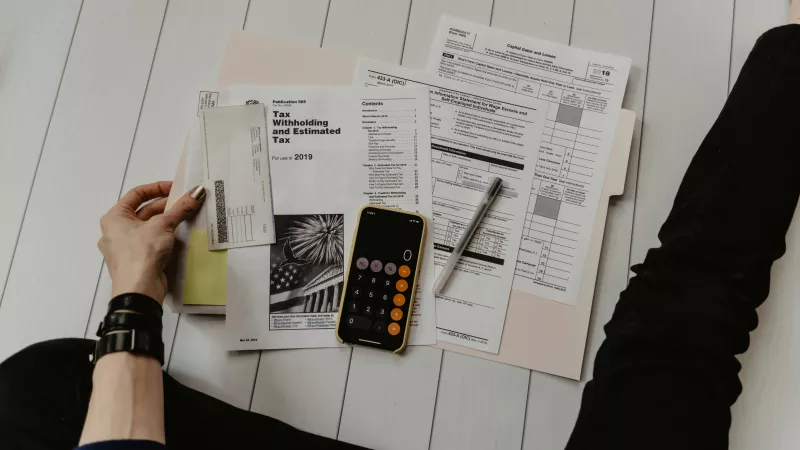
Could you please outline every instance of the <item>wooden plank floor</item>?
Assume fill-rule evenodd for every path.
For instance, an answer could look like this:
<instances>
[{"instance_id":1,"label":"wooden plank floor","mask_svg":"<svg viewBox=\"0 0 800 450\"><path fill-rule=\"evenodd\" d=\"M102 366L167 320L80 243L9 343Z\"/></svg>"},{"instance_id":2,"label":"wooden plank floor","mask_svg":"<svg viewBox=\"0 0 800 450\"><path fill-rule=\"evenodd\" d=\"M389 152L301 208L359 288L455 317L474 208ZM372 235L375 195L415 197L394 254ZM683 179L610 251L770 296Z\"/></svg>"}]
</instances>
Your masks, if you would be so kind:
<instances>
[{"instance_id":1,"label":"wooden plank floor","mask_svg":"<svg viewBox=\"0 0 800 450\"><path fill-rule=\"evenodd\" d=\"M638 116L624 195L611 201L582 383L429 348L413 348L401 358L366 349L321 349L262 352L226 352L221 345L223 318L165 314L168 372L188 385L240 407L276 417L302 429L370 447L392 449L562 449L574 423L582 389L620 290L627 284L629 265L640 261L651 246L691 156L718 113L754 41L763 31L784 22L788 1L779 0L264 0L0 0L0 263L0 360L32 342L55 337L91 335L110 293L110 281L94 244L99 236L98 219L124 191L137 184L171 177L195 111L198 91L213 85L229 30L242 29L362 55L418 69L423 69L439 15L444 13L541 38L632 57L633 66L624 104ZM798 334L792 332L800 317L796 295L800 288L800 224L790 230L788 255L775 267L772 296L760 310L761 326L752 336L752 349L742 357L744 393L733 409L732 448L793 449L799 433L792 419L800 412Z\"/></svg>"}]
</instances>

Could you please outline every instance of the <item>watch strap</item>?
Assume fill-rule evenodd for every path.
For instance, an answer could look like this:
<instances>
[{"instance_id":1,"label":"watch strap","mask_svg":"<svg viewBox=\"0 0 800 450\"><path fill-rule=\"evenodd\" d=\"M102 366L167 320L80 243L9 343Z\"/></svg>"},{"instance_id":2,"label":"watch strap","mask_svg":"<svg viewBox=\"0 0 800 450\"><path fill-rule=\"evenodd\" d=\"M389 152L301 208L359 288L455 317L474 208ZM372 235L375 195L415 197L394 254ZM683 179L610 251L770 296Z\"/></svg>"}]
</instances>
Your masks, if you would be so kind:
<instances>
[{"instance_id":1,"label":"watch strap","mask_svg":"<svg viewBox=\"0 0 800 450\"><path fill-rule=\"evenodd\" d=\"M122 330L105 334L95 344L94 357L93 362L96 364L99 359L107 354L124 351L139 355L143 355L150 356L156 359L163 365L164 363L164 346L160 335L143 330L131 329L133 330Z\"/></svg>"},{"instance_id":2,"label":"watch strap","mask_svg":"<svg viewBox=\"0 0 800 450\"><path fill-rule=\"evenodd\" d=\"M125 311L118 311L107 314L104 319L100 324L97 331L96 336L100 337L104 334L112 331L137 329L147 331L161 333L163 327L161 318L157 318L143 315L138 313Z\"/></svg>"},{"instance_id":3,"label":"watch strap","mask_svg":"<svg viewBox=\"0 0 800 450\"><path fill-rule=\"evenodd\" d=\"M131 293L127 293L116 296L109 302L108 313L112 313L119 310L128 310L136 312L146 316L161 318L163 314L163 308L157 301L143 294Z\"/></svg>"}]
</instances>

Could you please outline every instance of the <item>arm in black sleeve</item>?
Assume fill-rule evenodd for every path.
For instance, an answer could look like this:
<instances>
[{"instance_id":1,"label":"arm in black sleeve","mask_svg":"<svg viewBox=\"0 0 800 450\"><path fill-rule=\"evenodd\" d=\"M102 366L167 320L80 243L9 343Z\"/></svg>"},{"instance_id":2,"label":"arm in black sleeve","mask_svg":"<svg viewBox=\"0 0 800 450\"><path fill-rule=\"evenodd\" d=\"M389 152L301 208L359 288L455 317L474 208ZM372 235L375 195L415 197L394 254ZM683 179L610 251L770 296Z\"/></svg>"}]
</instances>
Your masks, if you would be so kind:
<instances>
[{"instance_id":1,"label":"arm in black sleeve","mask_svg":"<svg viewBox=\"0 0 800 450\"><path fill-rule=\"evenodd\" d=\"M166 446L158 442L146 440L112 440L93 443L78 447L74 450L167 450Z\"/></svg>"},{"instance_id":2,"label":"arm in black sleeve","mask_svg":"<svg viewBox=\"0 0 800 450\"><path fill-rule=\"evenodd\" d=\"M793 135L800 125L800 25L789 25L766 32L755 45L723 110L694 157L681 184L672 209L658 236L663 245L649 251L644 262L632 268L636 274L623 292L610 322L605 326L606 338L597 355L592 381L585 386L580 413L567 449L727 449L731 419L730 408L741 392L737 355L748 349L750 332L757 326L756 309L768 296L771 265L785 252L785 237L800 193L800 145Z\"/></svg>"}]
</instances>

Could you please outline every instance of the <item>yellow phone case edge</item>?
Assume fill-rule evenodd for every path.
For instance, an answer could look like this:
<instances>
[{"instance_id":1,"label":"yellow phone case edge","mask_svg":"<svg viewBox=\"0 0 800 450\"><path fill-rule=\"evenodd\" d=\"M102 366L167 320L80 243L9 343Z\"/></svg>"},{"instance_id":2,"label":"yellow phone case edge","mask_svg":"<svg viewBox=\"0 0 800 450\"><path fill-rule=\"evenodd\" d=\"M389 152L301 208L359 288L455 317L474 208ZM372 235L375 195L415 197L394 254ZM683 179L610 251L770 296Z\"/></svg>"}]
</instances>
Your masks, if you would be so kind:
<instances>
[{"instance_id":1,"label":"yellow phone case edge","mask_svg":"<svg viewBox=\"0 0 800 450\"><path fill-rule=\"evenodd\" d=\"M354 345L345 342L339 335L339 329L343 311L342 307L344 298L347 292L349 280L349 274L354 252L354 246L360 225L361 216L365 208L373 208L397 212L417 217L422 220L423 226L422 237L420 241L420 246L418 250L418 263L415 270L414 280L409 301L409 317L405 328L402 346L392 352L398 354L404 351L408 342L408 335L411 327L410 322L410 316L414 306L416 298L416 288L419 278L419 273L424 255L424 246L427 235L427 221L425 217L418 213L377 205L367 204L359 209L358 216L358 220L353 235L350 251L350 255L347 264L342 292L339 301L339 308L336 325L335 332L337 340L342 344Z\"/></svg>"}]
</instances>

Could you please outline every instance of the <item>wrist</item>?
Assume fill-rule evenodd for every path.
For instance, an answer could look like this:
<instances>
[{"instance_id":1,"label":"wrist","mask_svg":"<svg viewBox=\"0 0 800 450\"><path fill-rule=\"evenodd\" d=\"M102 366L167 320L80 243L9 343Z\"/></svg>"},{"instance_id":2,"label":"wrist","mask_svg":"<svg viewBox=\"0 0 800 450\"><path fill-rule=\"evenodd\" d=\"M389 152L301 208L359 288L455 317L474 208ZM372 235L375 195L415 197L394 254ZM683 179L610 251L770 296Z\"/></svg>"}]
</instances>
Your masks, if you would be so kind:
<instances>
[{"instance_id":1,"label":"wrist","mask_svg":"<svg viewBox=\"0 0 800 450\"><path fill-rule=\"evenodd\" d=\"M160 372L162 366L156 358L149 355L135 354L127 352L115 352L108 355L97 362L94 373L96 374L99 369L106 369L99 372L103 373L107 370L112 373L116 374L121 372L135 374L139 374L144 371L155 371Z\"/></svg>"},{"instance_id":2,"label":"wrist","mask_svg":"<svg viewBox=\"0 0 800 450\"><path fill-rule=\"evenodd\" d=\"M92 374L93 384L92 395L84 429L80 439L81 445L93 442L122 439L144 439L165 443L162 369L158 361L150 357L120 352L110 354L98 361Z\"/></svg>"},{"instance_id":3,"label":"wrist","mask_svg":"<svg viewBox=\"0 0 800 450\"><path fill-rule=\"evenodd\" d=\"M163 304L166 294L165 289L159 285L152 277L135 276L129 277L117 277L117 279L112 279L112 298L122 294L131 293L144 295L149 297L161 304Z\"/></svg>"}]
</instances>

